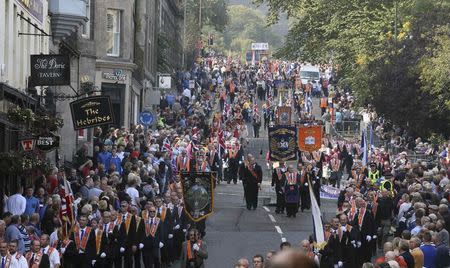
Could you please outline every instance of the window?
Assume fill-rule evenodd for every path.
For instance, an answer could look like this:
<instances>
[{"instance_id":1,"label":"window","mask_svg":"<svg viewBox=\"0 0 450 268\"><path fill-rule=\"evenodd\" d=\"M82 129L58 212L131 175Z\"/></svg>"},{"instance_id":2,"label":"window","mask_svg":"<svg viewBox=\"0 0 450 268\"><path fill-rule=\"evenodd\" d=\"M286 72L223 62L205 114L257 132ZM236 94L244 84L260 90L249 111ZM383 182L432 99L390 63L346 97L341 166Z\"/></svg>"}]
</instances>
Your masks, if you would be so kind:
<instances>
[{"instance_id":1,"label":"window","mask_svg":"<svg viewBox=\"0 0 450 268\"><path fill-rule=\"evenodd\" d=\"M78 139L85 139L86 137L85 133L85 129L80 129L82 130L78 130Z\"/></svg>"},{"instance_id":2,"label":"window","mask_svg":"<svg viewBox=\"0 0 450 268\"><path fill-rule=\"evenodd\" d=\"M82 37L89 39L90 38L90 34L91 18L91 0L86 0L86 16L88 20L89 21L86 21L83 27Z\"/></svg>"},{"instance_id":3,"label":"window","mask_svg":"<svg viewBox=\"0 0 450 268\"><path fill-rule=\"evenodd\" d=\"M120 54L120 12L121 11L117 10L108 9L107 12L107 32L108 36L107 53L108 56L113 56L118 57Z\"/></svg>"}]
</instances>

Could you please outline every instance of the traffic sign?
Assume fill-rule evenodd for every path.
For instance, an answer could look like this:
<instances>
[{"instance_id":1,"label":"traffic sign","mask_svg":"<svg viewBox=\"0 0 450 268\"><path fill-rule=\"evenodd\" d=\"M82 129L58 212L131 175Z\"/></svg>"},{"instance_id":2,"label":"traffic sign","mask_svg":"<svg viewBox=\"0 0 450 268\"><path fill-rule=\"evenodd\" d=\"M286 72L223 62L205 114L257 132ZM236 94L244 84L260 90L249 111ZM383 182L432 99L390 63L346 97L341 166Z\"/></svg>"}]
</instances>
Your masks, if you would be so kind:
<instances>
[{"instance_id":1,"label":"traffic sign","mask_svg":"<svg viewBox=\"0 0 450 268\"><path fill-rule=\"evenodd\" d=\"M141 112L139 118L140 122L144 125L151 125L154 121L154 116L151 112L147 111L143 112Z\"/></svg>"}]
</instances>

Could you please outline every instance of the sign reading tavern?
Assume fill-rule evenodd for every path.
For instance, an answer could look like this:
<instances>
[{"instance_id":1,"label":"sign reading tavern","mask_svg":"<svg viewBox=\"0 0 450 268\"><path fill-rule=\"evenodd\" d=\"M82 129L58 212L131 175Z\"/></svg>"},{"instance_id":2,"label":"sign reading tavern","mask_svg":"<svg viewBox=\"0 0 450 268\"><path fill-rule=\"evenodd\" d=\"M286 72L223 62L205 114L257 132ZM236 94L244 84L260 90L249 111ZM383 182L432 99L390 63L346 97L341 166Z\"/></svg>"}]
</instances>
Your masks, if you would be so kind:
<instances>
[{"instance_id":1,"label":"sign reading tavern","mask_svg":"<svg viewBox=\"0 0 450 268\"><path fill-rule=\"evenodd\" d=\"M30 86L45 86L66 85L70 85L70 61L69 56L63 55L31 55L31 60L30 64L31 68Z\"/></svg>"},{"instance_id":2,"label":"sign reading tavern","mask_svg":"<svg viewBox=\"0 0 450 268\"><path fill-rule=\"evenodd\" d=\"M75 130L78 130L88 128L99 125L110 124L114 122L111 104L109 96L94 96L70 102L70 105L74 127Z\"/></svg>"}]
</instances>

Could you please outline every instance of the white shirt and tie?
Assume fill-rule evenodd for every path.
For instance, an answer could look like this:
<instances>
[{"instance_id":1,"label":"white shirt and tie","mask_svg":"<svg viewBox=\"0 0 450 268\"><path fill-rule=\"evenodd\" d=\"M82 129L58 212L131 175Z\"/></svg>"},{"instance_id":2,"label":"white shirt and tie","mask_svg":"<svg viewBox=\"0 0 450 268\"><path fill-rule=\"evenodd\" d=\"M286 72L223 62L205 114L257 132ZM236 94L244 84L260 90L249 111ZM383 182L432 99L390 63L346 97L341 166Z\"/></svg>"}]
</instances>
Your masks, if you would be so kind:
<instances>
[{"instance_id":1,"label":"white shirt and tie","mask_svg":"<svg viewBox=\"0 0 450 268\"><path fill-rule=\"evenodd\" d=\"M9 267L10 268L27 268L29 267L26 259L23 255L19 258L17 258L17 254L18 254L17 252L11 255L11 261ZM6 262L6 257L5 259L5 264Z\"/></svg>"},{"instance_id":2,"label":"white shirt and tie","mask_svg":"<svg viewBox=\"0 0 450 268\"><path fill-rule=\"evenodd\" d=\"M58 251L55 248L50 254L50 255L48 254L50 246L46 246L45 248L42 248L42 252L45 254L49 255L50 267L50 268L54 268L56 266L60 266L60 259Z\"/></svg>"},{"instance_id":3,"label":"white shirt and tie","mask_svg":"<svg viewBox=\"0 0 450 268\"><path fill-rule=\"evenodd\" d=\"M79 232L80 238L80 247L81 247L83 243L83 239L86 232L86 227L82 229L80 229L80 234ZM85 251L84 250L80 248L79 251L79 253L85 253Z\"/></svg>"}]
</instances>

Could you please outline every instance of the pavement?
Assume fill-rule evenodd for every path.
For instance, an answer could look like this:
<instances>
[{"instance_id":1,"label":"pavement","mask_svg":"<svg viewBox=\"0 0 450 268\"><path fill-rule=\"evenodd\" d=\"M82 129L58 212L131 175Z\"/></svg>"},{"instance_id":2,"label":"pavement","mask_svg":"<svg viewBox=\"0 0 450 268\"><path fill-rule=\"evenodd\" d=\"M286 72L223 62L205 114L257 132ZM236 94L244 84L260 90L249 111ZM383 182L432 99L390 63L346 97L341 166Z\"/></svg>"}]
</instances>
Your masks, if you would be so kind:
<instances>
[{"instance_id":1,"label":"pavement","mask_svg":"<svg viewBox=\"0 0 450 268\"><path fill-rule=\"evenodd\" d=\"M293 246L297 246L301 240L307 239L313 232L311 211L299 212L296 218L288 218L283 214L274 214L275 207L270 205L275 199L275 193L271 186L271 172L267 170L265 156L268 146L268 139L267 132L261 128L260 138L253 138L253 128L249 125L249 141L244 149L246 153L252 153L263 169L263 179L262 188L260 192L258 208L250 211L246 209L242 184L218 184L215 190L215 205L214 214L209 217L206 222L206 235L204 240L207 244L209 256L206 262L206 267L223 268L233 267L238 259L244 257L251 260L252 256L259 254L265 255L269 250L278 250L281 241L289 241ZM336 211L336 200L322 200L321 210L325 221L332 218ZM314 99L314 106L318 107L318 99ZM320 109L315 108L314 113L320 113Z\"/></svg>"}]
</instances>

